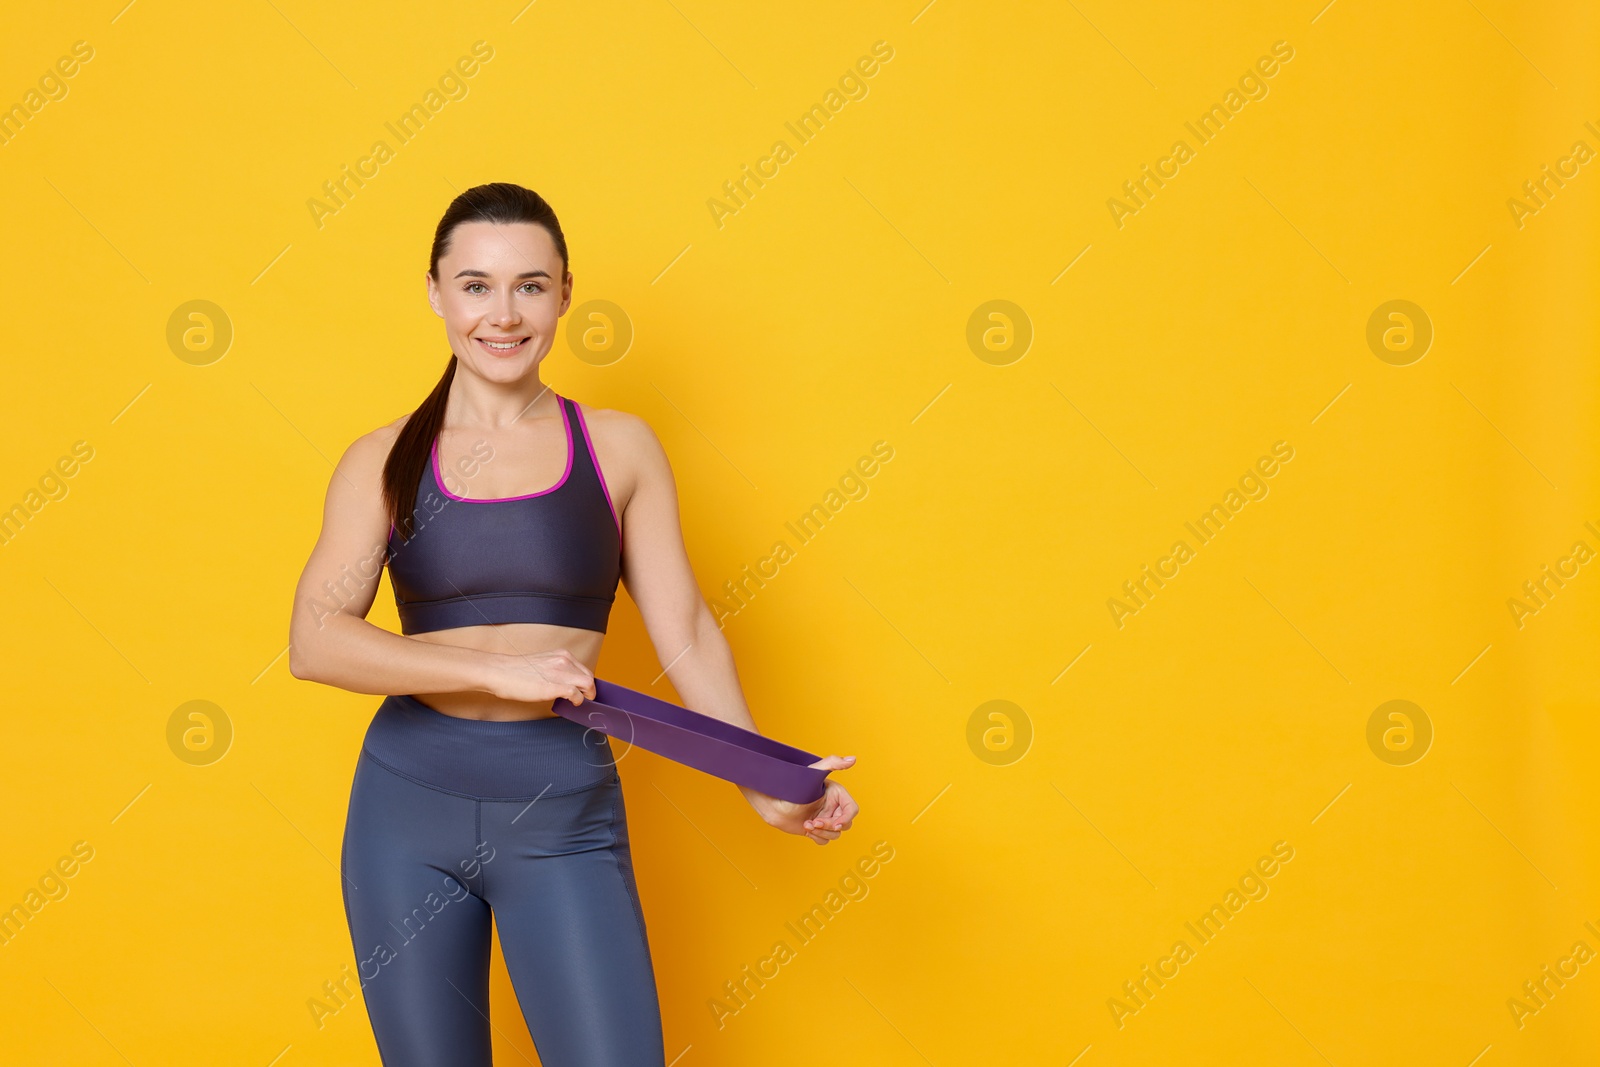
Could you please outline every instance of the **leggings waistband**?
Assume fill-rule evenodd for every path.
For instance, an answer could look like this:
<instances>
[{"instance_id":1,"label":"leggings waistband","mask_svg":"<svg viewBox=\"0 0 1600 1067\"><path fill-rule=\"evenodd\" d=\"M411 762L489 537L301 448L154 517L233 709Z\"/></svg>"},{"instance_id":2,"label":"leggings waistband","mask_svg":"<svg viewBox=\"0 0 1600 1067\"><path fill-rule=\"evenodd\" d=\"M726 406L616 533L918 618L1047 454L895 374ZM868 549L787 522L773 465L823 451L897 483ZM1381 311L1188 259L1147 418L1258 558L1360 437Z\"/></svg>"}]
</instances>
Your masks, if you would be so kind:
<instances>
[{"instance_id":1,"label":"leggings waistband","mask_svg":"<svg viewBox=\"0 0 1600 1067\"><path fill-rule=\"evenodd\" d=\"M580 791L603 784L617 773L609 740L603 733L561 717L505 721L469 719L445 714L408 695L390 695L380 704L364 737L363 752L392 771L436 789L476 799L525 800Z\"/></svg>"}]
</instances>

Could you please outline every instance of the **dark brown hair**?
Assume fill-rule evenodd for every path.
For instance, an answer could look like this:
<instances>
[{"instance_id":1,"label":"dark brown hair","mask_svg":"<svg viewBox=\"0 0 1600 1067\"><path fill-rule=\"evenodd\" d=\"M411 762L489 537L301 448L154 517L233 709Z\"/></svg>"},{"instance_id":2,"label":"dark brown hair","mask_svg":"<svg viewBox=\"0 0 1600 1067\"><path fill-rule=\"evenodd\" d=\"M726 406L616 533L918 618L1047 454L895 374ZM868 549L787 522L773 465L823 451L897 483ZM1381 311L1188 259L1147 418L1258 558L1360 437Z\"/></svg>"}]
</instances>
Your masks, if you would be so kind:
<instances>
[{"instance_id":1,"label":"dark brown hair","mask_svg":"<svg viewBox=\"0 0 1600 1067\"><path fill-rule=\"evenodd\" d=\"M429 462L434 441L442 427L446 403L457 364L453 351L440 381L406 421L388 455L383 472L383 497L391 521L404 540L413 536L417 489L425 464ZM438 223L433 240L429 271L437 285L440 258L448 252L455 227L467 222L531 223L545 227L561 257L563 279L569 267L566 241L553 209L538 193L513 183L497 182L476 186L455 197Z\"/></svg>"}]
</instances>

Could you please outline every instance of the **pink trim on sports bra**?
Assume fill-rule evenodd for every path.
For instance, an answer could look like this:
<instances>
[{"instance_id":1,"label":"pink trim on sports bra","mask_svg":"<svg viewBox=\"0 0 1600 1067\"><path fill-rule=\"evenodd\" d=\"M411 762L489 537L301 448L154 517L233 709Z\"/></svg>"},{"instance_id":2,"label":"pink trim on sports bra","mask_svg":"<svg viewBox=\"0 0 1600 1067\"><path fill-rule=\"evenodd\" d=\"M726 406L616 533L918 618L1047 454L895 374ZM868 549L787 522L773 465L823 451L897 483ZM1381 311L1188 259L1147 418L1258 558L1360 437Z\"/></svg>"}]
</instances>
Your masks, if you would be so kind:
<instances>
[{"instance_id":1,"label":"pink trim on sports bra","mask_svg":"<svg viewBox=\"0 0 1600 1067\"><path fill-rule=\"evenodd\" d=\"M456 495L447 488L440 474L438 451L438 438L435 437L431 450L433 477L438 487L445 496L452 500L470 503L494 503L515 501L547 495L561 488L568 480L574 465L575 453L571 422L567 414L564 398L556 394L566 433L567 447L567 458L566 467L559 481L548 489L532 493L502 498L469 498Z\"/></svg>"},{"instance_id":2,"label":"pink trim on sports bra","mask_svg":"<svg viewBox=\"0 0 1600 1067\"><path fill-rule=\"evenodd\" d=\"M602 487L607 502L620 536L621 532L621 523L613 504L602 468L582 411L581 405L575 402L574 406L591 461Z\"/></svg>"}]
</instances>

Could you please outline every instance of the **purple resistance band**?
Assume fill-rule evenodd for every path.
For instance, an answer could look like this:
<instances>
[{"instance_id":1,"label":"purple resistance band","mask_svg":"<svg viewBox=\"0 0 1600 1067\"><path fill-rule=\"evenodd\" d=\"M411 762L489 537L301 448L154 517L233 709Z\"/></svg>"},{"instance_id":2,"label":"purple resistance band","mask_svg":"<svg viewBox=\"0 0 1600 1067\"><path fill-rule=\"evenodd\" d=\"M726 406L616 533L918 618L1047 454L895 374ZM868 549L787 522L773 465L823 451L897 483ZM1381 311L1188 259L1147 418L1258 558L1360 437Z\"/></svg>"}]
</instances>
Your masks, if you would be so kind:
<instances>
[{"instance_id":1,"label":"purple resistance band","mask_svg":"<svg viewBox=\"0 0 1600 1067\"><path fill-rule=\"evenodd\" d=\"M578 706L561 697L553 701L552 710L558 715L712 775L794 803L809 803L823 796L828 771L809 767L821 758L724 721L618 685L595 678L596 698Z\"/></svg>"}]
</instances>

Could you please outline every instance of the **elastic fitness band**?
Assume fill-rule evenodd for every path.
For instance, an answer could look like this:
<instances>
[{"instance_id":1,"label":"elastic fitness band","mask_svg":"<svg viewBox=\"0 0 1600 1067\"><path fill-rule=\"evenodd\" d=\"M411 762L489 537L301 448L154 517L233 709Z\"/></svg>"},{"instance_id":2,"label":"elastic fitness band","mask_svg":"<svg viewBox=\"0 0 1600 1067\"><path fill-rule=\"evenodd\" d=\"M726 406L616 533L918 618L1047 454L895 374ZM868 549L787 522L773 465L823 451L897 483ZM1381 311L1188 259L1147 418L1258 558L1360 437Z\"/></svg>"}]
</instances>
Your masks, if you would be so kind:
<instances>
[{"instance_id":1,"label":"elastic fitness band","mask_svg":"<svg viewBox=\"0 0 1600 1067\"><path fill-rule=\"evenodd\" d=\"M712 775L794 803L809 803L823 796L828 771L807 766L821 758L727 722L618 685L595 678L596 698L577 706L564 698L556 698L551 709L558 715Z\"/></svg>"}]
</instances>

